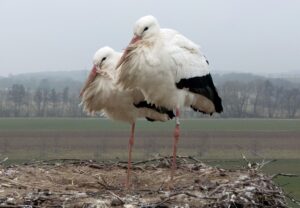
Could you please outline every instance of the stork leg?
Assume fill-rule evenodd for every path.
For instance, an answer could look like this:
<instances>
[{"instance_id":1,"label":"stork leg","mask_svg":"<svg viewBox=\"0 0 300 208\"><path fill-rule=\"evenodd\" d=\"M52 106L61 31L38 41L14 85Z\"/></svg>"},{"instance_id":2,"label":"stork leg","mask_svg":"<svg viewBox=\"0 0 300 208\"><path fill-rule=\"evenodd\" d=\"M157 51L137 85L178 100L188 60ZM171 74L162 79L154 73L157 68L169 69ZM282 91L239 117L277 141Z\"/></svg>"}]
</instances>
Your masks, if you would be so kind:
<instances>
[{"instance_id":1,"label":"stork leg","mask_svg":"<svg viewBox=\"0 0 300 208\"><path fill-rule=\"evenodd\" d=\"M176 169L176 162L177 146L179 140L180 130L179 126L180 127L179 117L180 111L179 113L179 109L177 106L176 111L176 123L174 131L174 135L173 148L173 158L172 162L171 177L170 185L172 185L175 171Z\"/></svg>"},{"instance_id":2,"label":"stork leg","mask_svg":"<svg viewBox=\"0 0 300 208\"><path fill-rule=\"evenodd\" d=\"M130 185L131 168L132 163L131 165L132 152L132 148L134 144L134 135L135 127L135 123L136 122L132 123L131 128L131 135L129 140L128 149L129 147L128 152L128 167L127 172L126 185L126 189L129 189Z\"/></svg>"}]
</instances>

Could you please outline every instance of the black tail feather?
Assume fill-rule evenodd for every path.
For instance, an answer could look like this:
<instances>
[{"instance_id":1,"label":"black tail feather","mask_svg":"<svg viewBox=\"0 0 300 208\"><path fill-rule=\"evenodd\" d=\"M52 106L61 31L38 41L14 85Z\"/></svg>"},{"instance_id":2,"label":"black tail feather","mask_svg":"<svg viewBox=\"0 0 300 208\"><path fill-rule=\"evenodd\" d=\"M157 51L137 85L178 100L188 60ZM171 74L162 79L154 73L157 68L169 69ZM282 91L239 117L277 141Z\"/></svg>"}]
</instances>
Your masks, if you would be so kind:
<instances>
[{"instance_id":1,"label":"black tail feather","mask_svg":"<svg viewBox=\"0 0 300 208\"><path fill-rule=\"evenodd\" d=\"M157 111L157 112L162 114L166 114L168 115L169 119L173 119L175 116L175 115L173 111L168 109L164 107L159 107L154 104L147 103L146 101L142 101L136 104L135 102L134 105L137 108L147 108ZM154 121L154 120L148 117L145 118L150 121Z\"/></svg>"}]
</instances>

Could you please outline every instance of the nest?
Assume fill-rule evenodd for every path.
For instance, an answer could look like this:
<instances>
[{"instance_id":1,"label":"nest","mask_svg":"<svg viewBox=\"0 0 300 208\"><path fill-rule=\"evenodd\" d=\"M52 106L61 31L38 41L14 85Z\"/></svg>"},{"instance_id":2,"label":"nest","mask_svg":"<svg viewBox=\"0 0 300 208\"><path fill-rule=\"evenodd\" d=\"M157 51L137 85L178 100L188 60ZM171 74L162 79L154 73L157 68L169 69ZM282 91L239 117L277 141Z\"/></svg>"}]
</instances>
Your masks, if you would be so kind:
<instances>
[{"instance_id":1,"label":"nest","mask_svg":"<svg viewBox=\"0 0 300 208\"><path fill-rule=\"evenodd\" d=\"M272 180L273 176L267 176L252 166L235 170L228 170L216 167L212 167L202 163L192 157L177 157L178 167L175 174L173 186L169 186L170 165L171 157L164 157L133 163L132 186L130 190L126 190L124 186L127 165L123 162L103 162L76 160L60 160L37 162L20 165L13 165L0 168L0 207L83 207L88 208L117 207L136 208L134 207L151 208L186 207L216 207L220 208L273 207L287 207L286 199L282 189L275 185Z\"/></svg>"}]
</instances>

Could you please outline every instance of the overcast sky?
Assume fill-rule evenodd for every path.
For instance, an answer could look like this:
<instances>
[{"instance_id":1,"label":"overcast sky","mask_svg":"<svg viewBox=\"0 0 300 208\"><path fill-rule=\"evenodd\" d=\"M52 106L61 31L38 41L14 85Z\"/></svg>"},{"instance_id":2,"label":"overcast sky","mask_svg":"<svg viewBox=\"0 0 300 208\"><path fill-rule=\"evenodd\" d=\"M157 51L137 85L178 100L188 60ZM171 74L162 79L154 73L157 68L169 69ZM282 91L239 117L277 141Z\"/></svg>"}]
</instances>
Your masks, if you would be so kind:
<instances>
[{"instance_id":1,"label":"overcast sky","mask_svg":"<svg viewBox=\"0 0 300 208\"><path fill-rule=\"evenodd\" d=\"M151 14L157 18L162 27L174 28L195 42L201 45L204 52L208 58L213 72L223 71L276 73L289 72L300 72L300 1L291 0L173 0L60 0L0 0L0 75L16 74L26 72L72 70L90 69L92 56L97 49L107 45L119 50L123 50L131 39L133 23L141 16Z\"/></svg>"}]
</instances>

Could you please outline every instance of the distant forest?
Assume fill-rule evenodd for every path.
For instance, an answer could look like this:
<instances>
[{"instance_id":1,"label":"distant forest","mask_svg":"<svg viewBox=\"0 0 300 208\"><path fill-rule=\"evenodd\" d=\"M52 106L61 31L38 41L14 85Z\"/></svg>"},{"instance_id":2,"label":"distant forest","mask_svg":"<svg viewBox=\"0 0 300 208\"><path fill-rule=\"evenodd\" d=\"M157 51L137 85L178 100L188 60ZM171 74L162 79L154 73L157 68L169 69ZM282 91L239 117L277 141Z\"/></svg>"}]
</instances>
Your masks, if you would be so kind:
<instances>
[{"instance_id":1,"label":"distant forest","mask_svg":"<svg viewBox=\"0 0 300 208\"><path fill-rule=\"evenodd\" d=\"M83 82L87 75L88 71L64 71L62 72L54 72L26 74L0 78L0 117L83 117L88 116L82 110L80 106L79 92ZM251 74L235 73L229 73L227 74L213 74L213 78L223 101L224 112L217 117L229 118L300 118L300 82L296 79L291 80L284 78L268 78ZM207 117L191 110L185 110L182 117L189 118Z\"/></svg>"}]
</instances>

